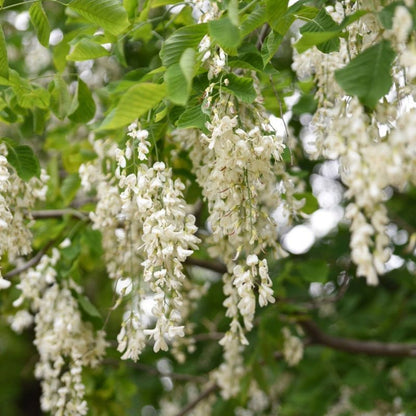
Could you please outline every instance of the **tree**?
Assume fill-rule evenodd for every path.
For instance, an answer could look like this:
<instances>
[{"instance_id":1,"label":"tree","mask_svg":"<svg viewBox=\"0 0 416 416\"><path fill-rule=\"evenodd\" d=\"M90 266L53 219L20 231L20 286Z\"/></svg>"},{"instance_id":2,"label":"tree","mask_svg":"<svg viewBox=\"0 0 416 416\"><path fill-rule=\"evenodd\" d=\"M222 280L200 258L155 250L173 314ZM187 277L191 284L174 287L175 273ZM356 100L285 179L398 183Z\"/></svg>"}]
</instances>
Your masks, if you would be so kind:
<instances>
[{"instance_id":1,"label":"tree","mask_svg":"<svg viewBox=\"0 0 416 416\"><path fill-rule=\"evenodd\" d=\"M415 414L415 290L416 114L415 105L416 49L416 7L413 2L368 1L202 0L126 0L0 1L0 195L1 415L46 414L58 415L302 415Z\"/></svg>"}]
</instances>

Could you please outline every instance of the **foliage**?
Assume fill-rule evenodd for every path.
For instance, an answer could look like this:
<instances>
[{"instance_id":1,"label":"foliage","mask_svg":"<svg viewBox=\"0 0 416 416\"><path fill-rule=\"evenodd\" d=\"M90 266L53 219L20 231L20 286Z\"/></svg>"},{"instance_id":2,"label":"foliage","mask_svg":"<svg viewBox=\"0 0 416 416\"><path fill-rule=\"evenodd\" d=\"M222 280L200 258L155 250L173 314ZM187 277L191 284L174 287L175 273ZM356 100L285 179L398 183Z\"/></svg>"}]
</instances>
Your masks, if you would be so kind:
<instances>
[{"instance_id":1,"label":"foliage","mask_svg":"<svg viewBox=\"0 0 416 416\"><path fill-rule=\"evenodd\" d=\"M379 415L416 413L415 340L416 301L414 295L416 224L413 208L416 201L416 116L414 108L416 69L416 7L413 1L389 1L185 0L38 0L25 2L0 0L0 309L0 414L7 416L47 414L136 415Z\"/></svg>"}]
</instances>

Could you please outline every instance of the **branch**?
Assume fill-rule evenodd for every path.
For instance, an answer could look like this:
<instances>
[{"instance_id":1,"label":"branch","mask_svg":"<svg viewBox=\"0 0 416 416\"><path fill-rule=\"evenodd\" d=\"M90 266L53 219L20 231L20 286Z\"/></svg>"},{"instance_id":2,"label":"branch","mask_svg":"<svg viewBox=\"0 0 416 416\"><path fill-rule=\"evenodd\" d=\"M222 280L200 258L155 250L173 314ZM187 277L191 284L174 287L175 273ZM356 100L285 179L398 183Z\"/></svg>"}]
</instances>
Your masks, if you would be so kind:
<instances>
[{"instance_id":1,"label":"branch","mask_svg":"<svg viewBox=\"0 0 416 416\"><path fill-rule=\"evenodd\" d=\"M3 276L4 278L9 279L25 271L30 268L35 266L38 264L42 257L55 242L55 240L52 240L44 247L39 251L38 251L36 255L22 265L15 268L10 271Z\"/></svg>"},{"instance_id":2,"label":"branch","mask_svg":"<svg viewBox=\"0 0 416 416\"><path fill-rule=\"evenodd\" d=\"M222 274L227 273L227 269L225 265L221 263L217 262L213 262L208 260L204 260L195 258L189 258L185 261L187 265L196 266L211 270L218 273Z\"/></svg>"},{"instance_id":3,"label":"branch","mask_svg":"<svg viewBox=\"0 0 416 416\"><path fill-rule=\"evenodd\" d=\"M323 345L334 349L352 353L360 353L372 356L410 357L416 357L416 344L386 343L375 341L364 341L353 339L344 338L332 336L325 333L311 320L297 321L302 328L303 328L310 338L311 344Z\"/></svg>"},{"instance_id":4,"label":"branch","mask_svg":"<svg viewBox=\"0 0 416 416\"><path fill-rule=\"evenodd\" d=\"M177 416L183 416L193 409L203 400L218 390L218 388L219 388L217 384L213 384L205 390L201 392L199 396L185 406L180 412L175 415Z\"/></svg>"},{"instance_id":5,"label":"branch","mask_svg":"<svg viewBox=\"0 0 416 416\"><path fill-rule=\"evenodd\" d=\"M81 220L89 220L88 213L82 212L75 209L68 208L66 209L58 209L44 210L32 211L31 214L34 219L47 219L60 218L66 215L69 215L73 217L77 218Z\"/></svg>"},{"instance_id":6,"label":"branch","mask_svg":"<svg viewBox=\"0 0 416 416\"><path fill-rule=\"evenodd\" d=\"M264 42L265 39L269 33L270 29L269 25L266 22L262 27L260 31L256 45L256 48L260 51Z\"/></svg>"},{"instance_id":7,"label":"branch","mask_svg":"<svg viewBox=\"0 0 416 416\"><path fill-rule=\"evenodd\" d=\"M149 374L154 375L161 377L168 377L174 380L182 381L201 382L206 382L207 380L205 377L188 374L181 373L165 372L160 371L156 368L152 366L141 363L129 361L125 363L129 366L128 367L136 369L141 370ZM118 367L120 365L119 360L109 359L104 360L104 364L107 364Z\"/></svg>"}]
</instances>

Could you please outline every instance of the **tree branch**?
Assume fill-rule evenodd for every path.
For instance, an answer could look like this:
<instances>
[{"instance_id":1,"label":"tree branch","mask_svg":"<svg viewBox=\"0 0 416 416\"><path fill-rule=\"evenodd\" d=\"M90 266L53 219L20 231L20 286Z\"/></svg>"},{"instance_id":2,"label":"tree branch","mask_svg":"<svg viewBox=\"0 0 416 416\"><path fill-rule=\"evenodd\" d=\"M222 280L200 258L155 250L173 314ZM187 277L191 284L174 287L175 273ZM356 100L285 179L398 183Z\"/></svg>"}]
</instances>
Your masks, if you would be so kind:
<instances>
[{"instance_id":1,"label":"tree branch","mask_svg":"<svg viewBox=\"0 0 416 416\"><path fill-rule=\"evenodd\" d=\"M47 219L60 218L66 215L69 215L75 218L82 220L89 220L88 213L82 212L75 209L68 208L66 209L58 209L44 210L32 211L31 214L34 219Z\"/></svg>"},{"instance_id":2,"label":"tree branch","mask_svg":"<svg viewBox=\"0 0 416 416\"><path fill-rule=\"evenodd\" d=\"M344 338L332 336L325 333L311 320L301 320L297 323L302 327L309 337L311 344L323 345L334 349L351 353L360 353L372 356L410 357L416 357L416 344L390 343L386 343L375 341L364 341L353 339Z\"/></svg>"},{"instance_id":3,"label":"tree branch","mask_svg":"<svg viewBox=\"0 0 416 416\"><path fill-rule=\"evenodd\" d=\"M25 271L30 268L35 266L38 264L42 257L55 242L55 240L51 240L47 245L37 252L38 253L34 256L32 258L22 265L15 268L10 271L3 276L4 278L9 279Z\"/></svg>"},{"instance_id":4,"label":"tree branch","mask_svg":"<svg viewBox=\"0 0 416 416\"><path fill-rule=\"evenodd\" d=\"M189 258L186 260L186 264L192 266L196 266L211 270L218 273L222 274L227 273L227 269L225 265L221 263L217 262L213 262L208 260L204 260L195 258Z\"/></svg>"},{"instance_id":5,"label":"tree branch","mask_svg":"<svg viewBox=\"0 0 416 416\"><path fill-rule=\"evenodd\" d=\"M145 372L149 374L161 377L168 377L174 380L182 381L201 382L205 382L207 381L206 377L194 375L181 373L165 372L160 371L156 368L152 366L145 364L137 362L127 361L126 363L128 367L140 370ZM120 364L119 360L109 359L104 360L104 364L107 364L118 367Z\"/></svg>"},{"instance_id":6,"label":"tree branch","mask_svg":"<svg viewBox=\"0 0 416 416\"><path fill-rule=\"evenodd\" d=\"M201 392L201 394L192 401L185 406L176 416L183 416L193 409L203 400L218 390L218 386L217 384L213 384L205 390Z\"/></svg>"}]
</instances>

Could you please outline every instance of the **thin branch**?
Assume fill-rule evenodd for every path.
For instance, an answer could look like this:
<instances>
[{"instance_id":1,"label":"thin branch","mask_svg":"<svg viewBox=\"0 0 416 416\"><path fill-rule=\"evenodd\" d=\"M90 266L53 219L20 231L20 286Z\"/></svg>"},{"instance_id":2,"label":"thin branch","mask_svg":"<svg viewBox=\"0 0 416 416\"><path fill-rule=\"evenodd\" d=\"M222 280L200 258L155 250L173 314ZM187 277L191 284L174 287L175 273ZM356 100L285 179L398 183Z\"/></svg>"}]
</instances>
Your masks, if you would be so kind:
<instances>
[{"instance_id":1,"label":"thin branch","mask_svg":"<svg viewBox=\"0 0 416 416\"><path fill-rule=\"evenodd\" d=\"M125 363L129 366L128 367L140 370L145 372L149 374L161 377L168 377L174 380L183 381L202 382L206 382L207 380L205 377L188 374L181 373L165 372L160 371L156 368L152 366L145 364L136 362L129 361ZM106 364L118 367L120 365L119 360L109 359L104 360L104 364Z\"/></svg>"},{"instance_id":2,"label":"thin branch","mask_svg":"<svg viewBox=\"0 0 416 416\"><path fill-rule=\"evenodd\" d=\"M375 341L364 341L353 339L337 337L326 334L311 320L299 320L298 323L302 327L309 337L311 344L323 345L334 349L352 353L360 353L372 356L410 357L416 357L416 344L390 343L386 343Z\"/></svg>"},{"instance_id":3,"label":"thin branch","mask_svg":"<svg viewBox=\"0 0 416 416\"><path fill-rule=\"evenodd\" d=\"M30 268L35 266L38 264L42 257L55 242L55 240L52 240L44 247L34 256L24 264L13 269L4 275L4 278L9 279L25 271Z\"/></svg>"},{"instance_id":4,"label":"thin branch","mask_svg":"<svg viewBox=\"0 0 416 416\"><path fill-rule=\"evenodd\" d=\"M218 273L222 274L227 273L227 269L225 265L221 263L217 262L213 262L208 260L204 260L195 258L189 258L186 260L186 264L192 266L196 266L211 270Z\"/></svg>"},{"instance_id":5,"label":"thin branch","mask_svg":"<svg viewBox=\"0 0 416 416\"><path fill-rule=\"evenodd\" d=\"M266 22L262 27L260 31L256 45L256 48L260 51L264 42L264 41L268 34L270 30L270 27Z\"/></svg>"},{"instance_id":6,"label":"thin branch","mask_svg":"<svg viewBox=\"0 0 416 416\"><path fill-rule=\"evenodd\" d=\"M183 416L185 415L193 409L202 401L218 390L218 388L219 388L217 384L213 384L205 390L201 392L201 394L192 401L185 406L180 412L175 415L177 416Z\"/></svg>"},{"instance_id":7,"label":"thin branch","mask_svg":"<svg viewBox=\"0 0 416 416\"><path fill-rule=\"evenodd\" d=\"M88 213L79 211L75 209L68 208L66 209L60 209L42 210L32 211L31 214L34 219L47 219L60 218L66 215L69 215L75 218L82 220L89 220Z\"/></svg>"},{"instance_id":8,"label":"thin branch","mask_svg":"<svg viewBox=\"0 0 416 416\"><path fill-rule=\"evenodd\" d=\"M192 338L196 341L194 342L200 342L214 340L219 340L223 338L225 334L226 333L220 332L211 332L207 333L194 334Z\"/></svg>"}]
</instances>

